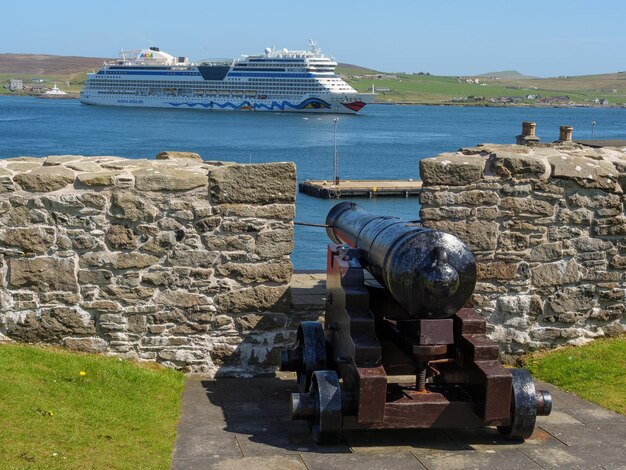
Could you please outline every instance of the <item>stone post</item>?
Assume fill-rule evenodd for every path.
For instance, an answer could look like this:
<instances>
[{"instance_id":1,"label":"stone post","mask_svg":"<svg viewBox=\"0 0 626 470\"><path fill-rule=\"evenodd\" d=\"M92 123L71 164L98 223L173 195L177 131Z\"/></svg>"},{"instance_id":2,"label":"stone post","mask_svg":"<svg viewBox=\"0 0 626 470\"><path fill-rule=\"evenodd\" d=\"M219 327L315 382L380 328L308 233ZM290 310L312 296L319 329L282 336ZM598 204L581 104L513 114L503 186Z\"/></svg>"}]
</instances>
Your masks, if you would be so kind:
<instances>
[{"instance_id":1,"label":"stone post","mask_svg":"<svg viewBox=\"0 0 626 470\"><path fill-rule=\"evenodd\" d=\"M535 131L536 127L536 123L526 121L522 123L522 133L516 137L516 143L519 145L533 145L541 140L536 136Z\"/></svg>"},{"instance_id":2,"label":"stone post","mask_svg":"<svg viewBox=\"0 0 626 470\"><path fill-rule=\"evenodd\" d=\"M560 126L560 130L559 141L564 142L572 142L572 139L573 127L569 126Z\"/></svg>"}]
</instances>

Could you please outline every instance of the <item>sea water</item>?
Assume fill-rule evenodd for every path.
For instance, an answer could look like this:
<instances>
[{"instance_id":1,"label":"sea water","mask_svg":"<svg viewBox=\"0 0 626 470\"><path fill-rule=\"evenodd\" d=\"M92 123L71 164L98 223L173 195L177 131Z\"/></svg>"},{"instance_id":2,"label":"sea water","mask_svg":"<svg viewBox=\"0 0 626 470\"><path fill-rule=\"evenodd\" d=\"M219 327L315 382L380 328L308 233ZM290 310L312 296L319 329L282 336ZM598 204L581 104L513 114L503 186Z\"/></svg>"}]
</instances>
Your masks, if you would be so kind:
<instances>
[{"instance_id":1,"label":"sea water","mask_svg":"<svg viewBox=\"0 0 626 470\"><path fill-rule=\"evenodd\" d=\"M204 159L253 163L279 161L296 162L298 182L310 179L333 179L333 118L338 117L336 138L339 161L339 174L342 179L419 179L419 159L485 142L513 144L524 120L537 122L537 135L545 142L557 140L560 124L573 126L575 139L591 139L591 122L596 121L595 138L626 138L626 109L586 108L512 108L382 105L369 105L358 115L326 115L291 113L229 112L190 110L85 106L74 100L50 100L27 97L2 97L0 101L0 158L59 154L112 155L133 158L151 158L162 150L197 151ZM292 258L295 269L324 269L327 239L324 228L295 226L295 248ZM415 220L420 216L418 198L381 198L353 199L373 212ZM336 200L323 200L298 193L296 204L296 221L321 224Z\"/></svg>"}]
</instances>

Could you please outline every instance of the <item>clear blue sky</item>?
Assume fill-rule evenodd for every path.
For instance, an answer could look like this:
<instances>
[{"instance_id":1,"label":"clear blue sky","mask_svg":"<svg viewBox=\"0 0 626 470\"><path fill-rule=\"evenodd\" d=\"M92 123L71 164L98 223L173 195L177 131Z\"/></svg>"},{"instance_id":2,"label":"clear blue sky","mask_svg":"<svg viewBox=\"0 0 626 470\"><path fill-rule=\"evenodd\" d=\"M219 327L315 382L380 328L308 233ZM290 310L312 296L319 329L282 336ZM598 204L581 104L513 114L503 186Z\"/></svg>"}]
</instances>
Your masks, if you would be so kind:
<instances>
[{"instance_id":1,"label":"clear blue sky","mask_svg":"<svg viewBox=\"0 0 626 470\"><path fill-rule=\"evenodd\" d=\"M535 0L414 1L297 1L204 0L200 1L169 0L133 1L106 0L94 1L31 0L26 2L6 1L1 9L0 52L33 53L106 57L115 57L121 48L132 49L155 45L175 55L187 55L193 60L212 57L230 57L260 52L268 46L304 49L309 38L317 39L324 52L340 61L361 65L385 71L427 72L443 75L465 75L512 69L529 75L544 76L589 74L626 70L626 1Z\"/></svg>"}]
</instances>

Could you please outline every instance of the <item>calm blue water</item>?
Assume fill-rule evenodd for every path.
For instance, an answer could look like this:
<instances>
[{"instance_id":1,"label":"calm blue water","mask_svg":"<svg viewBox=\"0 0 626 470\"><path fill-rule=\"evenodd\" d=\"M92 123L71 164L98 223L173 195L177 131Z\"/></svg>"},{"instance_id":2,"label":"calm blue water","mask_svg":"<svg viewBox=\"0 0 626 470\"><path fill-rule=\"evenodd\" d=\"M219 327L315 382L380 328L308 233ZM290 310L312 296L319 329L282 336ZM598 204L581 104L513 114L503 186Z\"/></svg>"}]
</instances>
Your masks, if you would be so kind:
<instances>
[{"instance_id":1,"label":"calm blue water","mask_svg":"<svg viewBox=\"0 0 626 470\"><path fill-rule=\"evenodd\" d=\"M46 100L27 97L2 97L0 101L0 158L20 156L44 156L53 154L114 155L135 158L151 158L161 150L180 150L197 152L205 159L245 162L295 161L299 179L332 179L333 117L297 114L214 112L193 110L142 109L83 106L75 100ZM574 137L580 139L591 138L591 121L596 120L595 138L626 138L626 109L500 108L370 105L358 116L339 116L337 135L341 178L349 179L419 178L418 163L422 158L483 142L513 143L523 120L537 121L537 134L545 141L557 140L559 125L574 126ZM292 260L296 269L323 269L325 265L326 232L321 228L296 227L296 245ZM418 217L419 205L416 199L379 198L357 200L372 211L413 219ZM326 213L337 201L322 200L298 194L296 220L323 224Z\"/></svg>"}]
</instances>

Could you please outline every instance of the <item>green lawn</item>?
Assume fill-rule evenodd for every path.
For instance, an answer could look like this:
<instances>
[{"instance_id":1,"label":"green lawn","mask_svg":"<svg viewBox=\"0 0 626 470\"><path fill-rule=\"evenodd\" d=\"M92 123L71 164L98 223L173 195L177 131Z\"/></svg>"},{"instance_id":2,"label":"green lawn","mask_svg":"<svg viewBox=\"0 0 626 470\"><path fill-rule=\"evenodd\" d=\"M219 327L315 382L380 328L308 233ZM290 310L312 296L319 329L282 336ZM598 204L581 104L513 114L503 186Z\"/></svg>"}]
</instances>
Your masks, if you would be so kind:
<instances>
[{"instance_id":1,"label":"green lawn","mask_svg":"<svg viewBox=\"0 0 626 470\"><path fill-rule=\"evenodd\" d=\"M534 377L551 383L566 391L570 392L597 404L622 414L626 414L626 336L607 339L598 339L587 345L579 347L566 347L551 351L535 353L525 358L525 366L529 368Z\"/></svg>"},{"instance_id":2,"label":"green lawn","mask_svg":"<svg viewBox=\"0 0 626 470\"><path fill-rule=\"evenodd\" d=\"M181 396L184 380L184 374L149 364L139 364L110 357L73 353L54 348L4 344L0 346L0 462L0 468L23 469L169 469L181 403Z\"/></svg>"}]
</instances>

